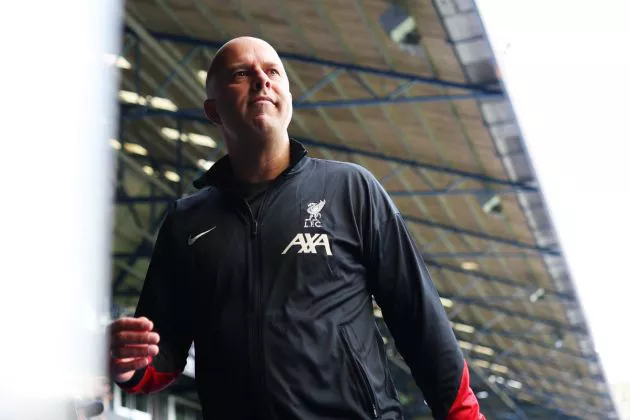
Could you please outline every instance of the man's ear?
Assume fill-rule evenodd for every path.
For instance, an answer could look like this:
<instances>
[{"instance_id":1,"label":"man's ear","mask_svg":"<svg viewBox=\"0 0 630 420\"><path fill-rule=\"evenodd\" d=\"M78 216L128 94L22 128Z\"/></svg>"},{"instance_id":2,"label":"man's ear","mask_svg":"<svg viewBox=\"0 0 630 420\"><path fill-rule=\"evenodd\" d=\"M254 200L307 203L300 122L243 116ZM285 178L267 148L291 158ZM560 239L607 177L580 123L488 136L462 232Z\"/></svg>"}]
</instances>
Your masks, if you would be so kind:
<instances>
[{"instance_id":1,"label":"man's ear","mask_svg":"<svg viewBox=\"0 0 630 420\"><path fill-rule=\"evenodd\" d=\"M222 125L221 120L218 113L216 109L216 99L206 99L204 102L204 112L209 121L217 125Z\"/></svg>"}]
</instances>

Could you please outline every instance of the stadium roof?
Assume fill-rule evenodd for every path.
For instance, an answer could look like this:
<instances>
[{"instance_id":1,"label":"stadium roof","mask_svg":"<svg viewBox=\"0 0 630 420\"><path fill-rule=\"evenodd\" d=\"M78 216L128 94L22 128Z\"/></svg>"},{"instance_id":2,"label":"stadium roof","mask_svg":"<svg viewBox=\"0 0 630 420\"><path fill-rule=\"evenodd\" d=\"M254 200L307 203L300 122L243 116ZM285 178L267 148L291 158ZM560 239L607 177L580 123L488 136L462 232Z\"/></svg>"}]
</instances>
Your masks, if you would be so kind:
<instances>
[{"instance_id":1,"label":"stadium roof","mask_svg":"<svg viewBox=\"0 0 630 420\"><path fill-rule=\"evenodd\" d=\"M169 201L192 190L191 180L226 152L219 132L204 119L200 106L205 98L204 73L217 47L234 36L251 35L268 40L280 53L290 78L294 102L294 118L289 133L306 145L311 156L355 162L374 172L398 205L420 247L473 372L473 385L488 418L608 417L613 407L582 313L508 100L504 96L494 58L472 0L437 0L433 2L391 2L383 0L322 1L188 0L129 0L126 5L120 56L109 57L120 73L120 135L111 142L118 155L113 285L116 302L124 310L133 307L145 274L155 234ZM408 413L421 416L429 412L389 339L389 353Z\"/></svg>"}]
</instances>

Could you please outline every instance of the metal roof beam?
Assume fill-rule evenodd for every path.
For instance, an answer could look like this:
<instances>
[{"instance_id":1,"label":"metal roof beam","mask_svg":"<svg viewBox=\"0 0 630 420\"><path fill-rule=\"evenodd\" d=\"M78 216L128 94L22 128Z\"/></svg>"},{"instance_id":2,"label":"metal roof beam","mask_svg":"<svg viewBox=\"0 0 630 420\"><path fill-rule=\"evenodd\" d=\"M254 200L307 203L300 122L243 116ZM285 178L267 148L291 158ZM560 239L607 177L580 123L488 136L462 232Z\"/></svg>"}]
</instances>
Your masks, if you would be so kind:
<instances>
[{"instance_id":1,"label":"metal roof beam","mask_svg":"<svg viewBox=\"0 0 630 420\"><path fill-rule=\"evenodd\" d=\"M511 360L518 360L535 363L554 370L562 374L567 372L568 367L558 365L550 358L542 358L530 356L526 356L518 353L514 353L509 355ZM544 379L549 381L552 384L561 384L571 387L579 392L606 398L607 394L602 392L577 386L575 382L564 380L554 376L545 375ZM507 366L510 371L510 374L505 374L499 373L487 367L488 371L497 376L509 376L510 379L528 379L536 381L542 378L541 375L525 373L521 370L516 370L511 366ZM469 357L491 363L512 365L511 363L498 361L494 358L482 358L475 355L474 357L470 356ZM583 379L599 382L604 380L600 377L583 377ZM468 352L469 356L472 353Z\"/></svg>"},{"instance_id":2,"label":"metal roof beam","mask_svg":"<svg viewBox=\"0 0 630 420\"><path fill-rule=\"evenodd\" d=\"M501 284L517 288L526 292L529 294L535 290L526 284L511 279L471 270L465 270L457 266L437 262L425 257L425 263L429 266L440 270L444 270L482 280ZM556 299L570 303L576 303L575 295L558 292L545 290L545 295L554 297Z\"/></svg>"},{"instance_id":3,"label":"metal roof beam","mask_svg":"<svg viewBox=\"0 0 630 420\"><path fill-rule=\"evenodd\" d=\"M163 193L171 196L175 196L175 191L161 181L154 177L150 176L144 172L141 165L135 161L135 159L127 155L122 151L118 151L117 154L119 164L130 168L139 175L156 187L160 189ZM126 259L126 266L131 267L142 255L145 245L145 240L144 237L132 254L128 255ZM114 281L114 290L116 290L123 282L128 273L128 269L120 272ZM163 214L155 220L149 230L150 232L154 232L157 228L163 217Z\"/></svg>"},{"instance_id":4,"label":"metal roof beam","mask_svg":"<svg viewBox=\"0 0 630 420\"><path fill-rule=\"evenodd\" d=\"M495 327L484 329L482 325L472 323L468 320L456 319L451 320L455 322L473 327L475 330L474 334L491 335L495 335L530 345L534 345L549 351L584 360L588 362L596 362L598 358L594 355L585 355L575 352L563 347L559 349L542 341L529 337L529 335L539 336L539 333L530 330L524 331L516 331L503 329ZM601 379L601 376L596 376L595 379ZM465 338L460 335L460 338Z\"/></svg>"},{"instance_id":5,"label":"metal roof beam","mask_svg":"<svg viewBox=\"0 0 630 420\"><path fill-rule=\"evenodd\" d=\"M535 391L530 388L532 387L524 387L518 390L514 389L513 392L518 393L525 393L538 398L546 402L547 404L552 403L556 404L557 408L562 411L565 408L558 404L558 401L561 401L590 414L601 415L604 417L596 417L599 418L606 418L605 413L601 410L584 404L584 398L578 398L564 394L554 393L550 399L550 394ZM508 387L504 388L508 390Z\"/></svg>"},{"instance_id":6,"label":"metal roof beam","mask_svg":"<svg viewBox=\"0 0 630 420\"><path fill-rule=\"evenodd\" d=\"M204 92L199 83L193 77L185 67L181 66L179 62L169 54L143 25L135 18L128 13L124 17L126 26L132 34L138 37L138 41L147 46L167 65L179 76L178 80L182 81L191 91L197 94L200 100L204 99Z\"/></svg>"},{"instance_id":7,"label":"metal roof beam","mask_svg":"<svg viewBox=\"0 0 630 420\"><path fill-rule=\"evenodd\" d=\"M389 156L383 153L360 149L340 144L335 144L327 143L317 140L300 137L293 137L304 144L339 152L360 155L366 157L395 163L420 169L457 176L468 180L472 180L486 183L525 189L530 189L535 187L523 182L515 182L497 178L481 174L423 162L411 159Z\"/></svg>"},{"instance_id":8,"label":"metal roof beam","mask_svg":"<svg viewBox=\"0 0 630 420\"><path fill-rule=\"evenodd\" d=\"M554 248L542 247L507 238L496 236L459 227L433 221L414 216L407 215L403 215L403 218L407 221L418 224L447 231L458 234L472 237L519 248L538 252L542 254L556 256L560 256L560 251Z\"/></svg>"},{"instance_id":9,"label":"metal roof beam","mask_svg":"<svg viewBox=\"0 0 630 420\"><path fill-rule=\"evenodd\" d=\"M539 257L539 255L526 252L480 252L471 251L467 252L449 252L427 253L423 256L428 259L439 258L452 258L475 259L482 259L505 258L512 259L535 258Z\"/></svg>"},{"instance_id":10,"label":"metal roof beam","mask_svg":"<svg viewBox=\"0 0 630 420\"><path fill-rule=\"evenodd\" d=\"M474 299L452 295L440 295L444 298L466 305L478 307L485 310L509 316L514 318L521 319L548 326L556 330L564 331L568 331L572 333L587 336L589 335L585 328L581 326L564 324L560 322L549 319L537 317L521 312L494 305L483 302L483 300Z\"/></svg>"},{"instance_id":11,"label":"metal roof beam","mask_svg":"<svg viewBox=\"0 0 630 420\"><path fill-rule=\"evenodd\" d=\"M139 215L135 207L133 202L127 200L126 204L129 211L130 212L134 222L138 228L143 228L143 224ZM120 184L116 190L117 197L119 196L124 199L129 197L129 196L121 180ZM117 199L117 204L124 204Z\"/></svg>"},{"instance_id":12,"label":"metal roof beam","mask_svg":"<svg viewBox=\"0 0 630 420\"><path fill-rule=\"evenodd\" d=\"M386 105L414 103L439 102L450 101L475 100L502 99L502 95L498 93L492 93L474 92L474 93L454 95L431 95L407 96L394 98L389 96L368 98L362 98L342 100L332 100L308 102L304 101L296 101L293 105L293 109L312 109L320 107L325 108L339 108L367 106Z\"/></svg>"},{"instance_id":13,"label":"metal roof beam","mask_svg":"<svg viewBox=\"0 0 630 420\"><path fill-rule=\"evenodd\" d=\"M549 248L543 248L507 238L494 236L481 232L477 232L450 225L439 223L416 217L407 215L405 219L410 222L417 223L444 230L477 238L530 250L549 255L558 255L559 251ZM458 176L463 179L469 177L476 179L480 177L488 178L479 174L463 173L460 171L456 171ZM306 144L314 144L319 147L321 143L309 139L297 138ZM148 113L182 114L180 112L158 111L146 109ZM453 171L448 168L438 168L432 165L429 169L452 173ZM354 149L350 152L368 153L372 154L372 152L366 152ZM412 162L426 169L428 168L421 163L417 162ZM208 122L204 117L201 121ZM520 185L516 188L521 188L525 186ZM435 267L440 264L434 263ZM340 147L334 146L338 149Z\"/></svg>"},{"instance_id":14,"label":"metal roof beam","mask_svg":"<svg viewBox=\"0 0 630 420\"><path fill-rule=\"evenodd\" d=\"M427 197L434 196L454 196L471 195L476 196L493 194L494 195L509 195L519 193L537 192L538 191L535 187L525 186L515 186L510 188L494 189L445 189L423 190L412 190L414 191L403 190L387 191L392 196L423 196Z\"/></svg>"},{"instance_id":15,"label":"metal roof beam","mask_svg":"<svg viewBox=\"0 0 630 420\"><path fill-rule=\"evenodd\" d=\"M174 197L170 196L159 196L155 195L143 196L132 196L116 195L116 204L124 204L122 205L131 204L166 204L170 203L174 201Z\"/></svg>"},{"instance_id":16,"label":"metal roof beam","mask_svg":"<svg viewBox=\"0 0 630 420\"><path fill-rule=\"evenodd\" d=\"M537 191L536 187L525 182L516 182L452 168L400 157L390 156L383 153L355 148L339 144L334 144L298 136L291 136L303 144L333 151L357 155L378 160L395 163L411 167L460 177L469 180L521 189L527 191ZM126 114L122 118L141 118L155 116L163 116L178 119L196 121L208 124L211 124L204 115L201 109L192 109L174 111L170 111L147 108L143 108L143 112L132 115ZM122 110L134 109L139 107L124 105Z\"/></svg>"},{"instance_id":17,"label":"metal roof beam","mask_svg":"<svg viewBox=\"0 0 630 420\"><path fill-rule=\"evenodd\" d=\"M487 40L487 34L485 29L479 12L473 2L471 13L469 15L472 21L464 19L459 26L458 30L465 26L470 28L475 26L479 29L470 35L474 35L478 35L486 39L484 47L489 56L489 64L496 64L492 49ZM437 0L431 2L436 14L439 22L442 28L449 39L451 38L452 29L446 22L447 18L444 13ZM472 78L464 61L462 55L462 49L458 48L462 43L453 44L453 52L462 70L467 81L472 83ZM534 223L528 219L530 230L535 235L536 231L535 226L540 223ZM527 205L522 200L518 200L522 210L527 216ZM506 167L504 159L501 159L502 166L506 169L508 173L515 172ZM493 130L487 130L491 137L496 141ZM482 109L481 103L479 103L479 108ZM546 266L549 270L549 265L547 262ZM585 335L590 335L585 330ZM459 13L458 18L463 16ZM543 218L548 220L548 217ZM550 223L543 223L547 225ZM509 97L507 102L509 103Z\"/></svg>"},{"instance_id":18,"label":"metal roof beam","mask_svg":"<svg viewBox=\"0 0 630 420\"><path fill-rule=\"evenodd\" d=\"M502 96L503 92L493 87L480 84L470 84L444 80L431 77L424 77L416 74L406 73L366 66L329 60L293 53L278 51L279 56L283 59L310 64L325 66L337 69L342 69L388 78L407 81L445 88L458 89L465 90L471 92L494 94ZM184 45L205 47L216 50L223 45L226 41L218 41L206 40L185 35L173 34L155 31L141 31L141 36L147 34L151 35L154 40L161 41L167 41ZM125 32L135 34L138 26L132 25L134 27L125 26ZM127 23L136 23L127 21Z\"/></svg>"},{"instance_id":19,"label":"metal roof beam","mask_svg":"<svg viewBox=\"0 0 630 420\"><path fill-rule=\"evenodd\" d=\"M297 99L297 102L304 102L308 99L313 95L328 85L338 77L344 70L339 68L334 70L327 74L308 90Z\"/></svg>"}]
</instances>

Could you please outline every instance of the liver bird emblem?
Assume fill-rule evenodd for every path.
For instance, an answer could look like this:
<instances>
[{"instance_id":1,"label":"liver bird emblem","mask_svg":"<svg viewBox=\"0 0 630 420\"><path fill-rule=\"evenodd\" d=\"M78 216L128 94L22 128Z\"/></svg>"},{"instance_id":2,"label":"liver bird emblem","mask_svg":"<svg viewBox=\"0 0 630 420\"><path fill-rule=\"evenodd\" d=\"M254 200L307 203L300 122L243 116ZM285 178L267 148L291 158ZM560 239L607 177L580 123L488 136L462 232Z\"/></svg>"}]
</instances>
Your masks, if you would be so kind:
<instances>
[{"instance_id":1,"label":"liver bird emblem","mask_svg":"<svg viewBox=\"0 0 630 420\"><path fill-rule=\"evenodd\" d=\"M307 211L310 215L308 219L305 220L305 227L321 227L321 221L320 223L321 215L321 211L326 203L325 199L320 201L316 203L314 202L307 204Z\"/></svg>"}]
</instances>

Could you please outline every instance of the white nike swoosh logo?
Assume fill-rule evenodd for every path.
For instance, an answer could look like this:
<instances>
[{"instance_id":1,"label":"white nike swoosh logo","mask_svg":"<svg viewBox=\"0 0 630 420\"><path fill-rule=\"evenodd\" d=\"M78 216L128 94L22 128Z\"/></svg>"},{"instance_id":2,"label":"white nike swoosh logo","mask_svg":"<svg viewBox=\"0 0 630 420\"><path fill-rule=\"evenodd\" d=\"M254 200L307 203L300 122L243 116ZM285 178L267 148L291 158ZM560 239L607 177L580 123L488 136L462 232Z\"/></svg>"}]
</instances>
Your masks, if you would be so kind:
<instances>
[{"instance_id":1,"label":"white nike swoosh logo","mask_svg":"<svg viewBox=\"0 0 630 420\"><path fill-rule=\"evenodd\" d=\"M216 226L202 232L195 236L194 237L190 236L189 235L188 241L188 245L190 246L194 244L197 240L206 234L210 232L216 228Z\"/></svg>"}]
</instances>

